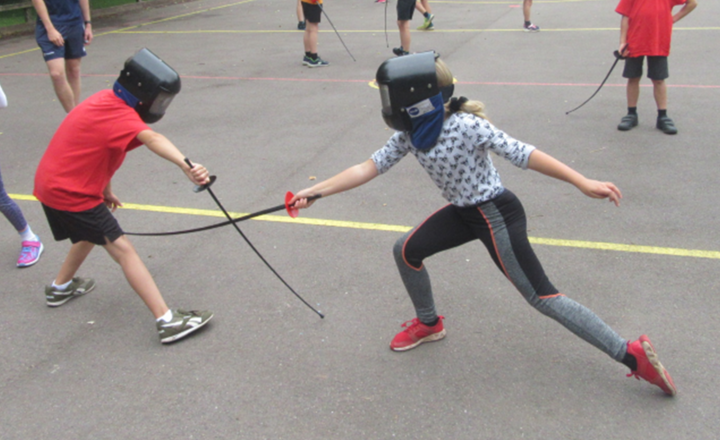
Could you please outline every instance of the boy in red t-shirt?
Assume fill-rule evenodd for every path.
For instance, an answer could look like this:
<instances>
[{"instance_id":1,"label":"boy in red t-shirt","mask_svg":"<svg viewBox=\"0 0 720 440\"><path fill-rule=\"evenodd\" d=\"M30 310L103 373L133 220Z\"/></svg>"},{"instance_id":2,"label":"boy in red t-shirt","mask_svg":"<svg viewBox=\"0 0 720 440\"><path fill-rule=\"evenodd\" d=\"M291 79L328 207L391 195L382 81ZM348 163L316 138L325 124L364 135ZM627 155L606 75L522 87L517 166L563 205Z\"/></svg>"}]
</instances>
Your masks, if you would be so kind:
<instances>
[{"instance_id":1,"label":"boy in red t-shirt","mask_svg":"<svg viewBox=\"0 0 720 440\"><path fill-rule=\"evenodd\" d=\"M667 134L677 134L677 129L672 120L667 115L667 91L665 80L669 75L667 58L669 54L673 24L691 12L697 5L696 0L620 0L615 11L622 15L619 53L626 58L623 76L628 79L627 90L628 114L622 118L617 130L626 131L638 125L637 104L639 97L639 85L642 74L643 58L648 57L648 76L652 81L658 112L656 127ZM676 14L672 14L672 7L684 4L683 8Z\"/></svg>"},{"instance_id":2,"label":"boy in red t-shirt","mask_svg":"<svg viewBox=\"0 0 720 440\"><path fill-rule=\"evenodd\" d=\"M74 276L82 263L96 245L103 246L111 256L122 268L129 283L154 315L161 342L166 343L175 341L202 327L213 317L213 313L169 309L151 275L112 214L121 203L111 189L111 178L121 165L127 153L143 144L154 153L180 167L193 183L201 185L209 181L207 169L198 163L191 167L185 163L183 154L164 136L150 129L147 124L160 120L173 97L180 91L180 79L176 72L147 49L143 49L127 62L112 90L103 90L89 97L70 112L57 130L40 162L36 173L34 194L42 204L55 240L59 241L70 238L72 246L54 282L45 288L47 306L57 307L76 297L89 293L95 286L94 280Z\"/></svg>"}]
</instances>

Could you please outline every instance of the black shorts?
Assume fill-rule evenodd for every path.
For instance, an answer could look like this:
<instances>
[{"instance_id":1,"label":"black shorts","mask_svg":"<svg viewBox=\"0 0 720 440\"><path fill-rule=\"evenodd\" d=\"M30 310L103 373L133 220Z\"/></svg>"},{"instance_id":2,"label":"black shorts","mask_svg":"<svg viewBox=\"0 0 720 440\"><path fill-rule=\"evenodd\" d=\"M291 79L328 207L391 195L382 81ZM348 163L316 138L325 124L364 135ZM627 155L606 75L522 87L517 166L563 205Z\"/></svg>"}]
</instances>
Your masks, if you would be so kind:
<instances>
[{"instance_id":1,"label":"black shorts","mask_svg":"<svg viewBox=\"0 0 720 440\"><path fill-rule=\"evenodd\" d=\"M106 245L107 241L113 242L124 234L117 221L105 204L101 203L92 209L79 212L73 212L57 210L42 204L51 230L56 241L61 241L69 238L73 244L82 241L87 241L97 245Z\"/></svg>"},{"instance_id":2,"label":"black shorts","mask_svg":"<svg viewBox=\"0 0 720 440\"><path fill-rule=\"evenodd\" d=\"M416 0L398 0L396 9L397 10L398 21L407 21L412 20L414 9L415 11Z\"/></svg>"},{"instance_id":3,"label":"black shorts","mask_svg":"<svg viewBox=\"0 0 720 440\"><path fill-rule=\"evenodd\" d=\"M318 4L313 4L302 2L302 7L304 16L306 21L310 23L321 23L321 14L322 12Z\"/></svg>"},{"instance_id":4,"label":"black shorts","mask_svg":"<svg viewBox=\"0 0 720 440\"><path fill-rule=\"evenodd\" d=\"M647 56L648 73L647 77L652 80L663 80L669 77L669 73L667 57L663 56ZM623 78L638 78L642 76L643 70L643 62L644 56L629 58L625 59L625 65L623 73Z\"/></svg>"}]
</instances>

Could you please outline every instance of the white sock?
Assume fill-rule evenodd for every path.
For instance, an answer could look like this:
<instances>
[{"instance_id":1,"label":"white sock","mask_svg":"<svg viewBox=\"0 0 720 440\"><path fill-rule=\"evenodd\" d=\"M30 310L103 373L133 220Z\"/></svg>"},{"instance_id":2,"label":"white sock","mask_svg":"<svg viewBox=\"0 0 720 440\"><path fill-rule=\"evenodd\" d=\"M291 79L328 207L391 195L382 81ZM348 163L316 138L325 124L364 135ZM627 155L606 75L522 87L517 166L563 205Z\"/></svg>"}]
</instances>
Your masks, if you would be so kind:
<instances>
[{"instance_id":1,"label":"white sock","mask_svg":"<svg viewBox=\"0 0 720 440\"><path fill-rule=\"evenodd\" d=\"M24 230L20 232L21 240L24 241L39 241L39 237L35 235L29 225L27 225L27 226Z\"/></svg>"},{"instance_id":2,"label":"white sock","mask_svg":"<svg viewBox=\"0 0 720 440\"><path fill-rule=\"evenodd\" d=\"M162 320L164 322L170 322L172 318L173 314L171 310L168 310L164 315L157 319L158 322Z\"/></svg>"},{"instance_id":3,"label":"white sock","mask_svg":"<svg viewBox=\"0 0 720 440\"><path fill-rule=\"evenodd\" d=\"M63 291L67 289L70 284L71 284L72 280L68 281L68 282L61 285L56 284L55 280L54 282L53 280L52 287L58 290Z\"/></svg>"}]
</instances>

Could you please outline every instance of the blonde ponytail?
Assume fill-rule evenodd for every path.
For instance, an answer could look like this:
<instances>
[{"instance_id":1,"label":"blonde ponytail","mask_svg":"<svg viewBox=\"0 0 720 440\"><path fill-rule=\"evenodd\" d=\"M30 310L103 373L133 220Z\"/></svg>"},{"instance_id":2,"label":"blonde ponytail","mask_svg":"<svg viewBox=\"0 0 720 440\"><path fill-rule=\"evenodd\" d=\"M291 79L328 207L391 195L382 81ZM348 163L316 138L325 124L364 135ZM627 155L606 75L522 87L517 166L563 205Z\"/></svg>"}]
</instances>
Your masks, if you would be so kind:
<instances>
[{"instance_id":1,"label":"blonde ponytail","mask_svg":"<svg viewBox=\"0 0 720 440\"><path fill-rule=\"evenodd\" d=\"M436 72L438 80L438 84L440 88L452 84L454 80L453 76L447 65L438 57L436 60ZM472 114L478 117L486 120L488 119L484 112L485 110L485 106L482 102L474 100L468 100L460 106L459 111ZM453 113L450 109L450 102L445 104L445 116L446 118Z\"/></svg>"}]
</instances>

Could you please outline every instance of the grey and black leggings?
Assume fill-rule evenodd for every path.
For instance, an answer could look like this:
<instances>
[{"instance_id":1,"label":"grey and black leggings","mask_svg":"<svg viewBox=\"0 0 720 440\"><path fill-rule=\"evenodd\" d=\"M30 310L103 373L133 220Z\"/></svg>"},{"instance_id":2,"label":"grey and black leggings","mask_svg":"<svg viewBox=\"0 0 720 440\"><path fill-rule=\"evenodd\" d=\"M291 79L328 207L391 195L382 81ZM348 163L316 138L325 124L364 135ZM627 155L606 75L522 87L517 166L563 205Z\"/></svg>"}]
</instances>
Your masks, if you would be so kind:
<instances>
[{"instance_id":1,"label":"grey and black leggings","mask_svg":"<svg viewBox=\"0 0 720 440\"><path fill-rule=\"evenodd\" d=\"M479 239L486 247L497 266L530 304L542 313L554 319L578 336L601 350L617 361L622 362L626 349L627 342L590 310L562 294L549 281L528 240L524 209L516 196L508 189L494 199L476 206L465 208L448 205L433 214L398 240L394 248L394 256L403 281L415 308L420 321L430 323L437 319L430 280L423 263L424 259L437 253Z\"/></svg>"}]
</instances>

